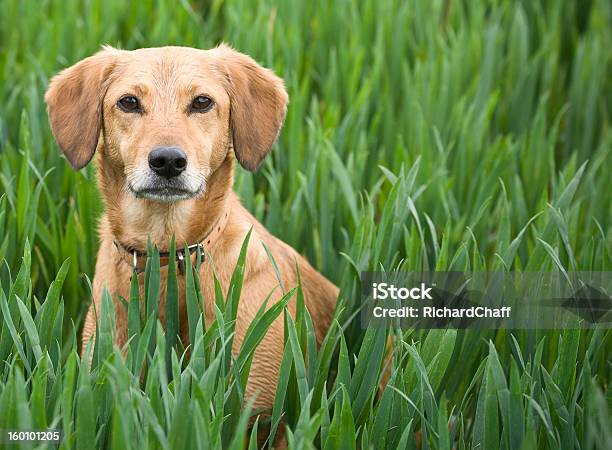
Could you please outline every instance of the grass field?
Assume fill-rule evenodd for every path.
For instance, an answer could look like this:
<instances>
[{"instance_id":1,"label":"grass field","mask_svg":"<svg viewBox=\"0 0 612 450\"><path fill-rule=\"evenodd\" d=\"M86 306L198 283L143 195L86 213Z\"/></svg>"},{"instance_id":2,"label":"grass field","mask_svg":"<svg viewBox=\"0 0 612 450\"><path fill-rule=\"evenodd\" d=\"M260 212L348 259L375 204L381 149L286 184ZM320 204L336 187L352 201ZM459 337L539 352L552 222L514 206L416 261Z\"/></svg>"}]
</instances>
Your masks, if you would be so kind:
<instances>
[{"instance_id":1,"label":"grass field","mask_svg":"<svg viewBox=\"0 0 612 450\"><path fill-rule=\"evenodd\" d=\"M341 287L338 316L322 348L316 350L308 313L301 308L295 319L285 315L287 337L271 428L285 427L290 448L415 448L418 432L422 449L605 449L612 445L611 332L605 329L536 331L412 330L397 333L392 376L384 392L377 391L386 336L380 329L363 330L354 314L359 305L360 271L380 269L486 271L611 271L612 67L612 5L606 0L574 1L378 1L197 1L187 2L99 0L79 1L1 0L0 5L0 262L0 429L61 429L63 448L242 448L255 445L246 429L251 410L240 406L252 351L272 317L284 314L281 302L252 325L249 342L233 362L229 350L241 280L240 263L230 291L210 300L199 297L197 283L188 278L192 358L186 360L172 333L165 334L154 319L141 322L136 300L130 303L130 333L134 335L125 357L112 344L112 303L106 297L92 370L78 358L79 336L88 302L97 245L96 222L102 208L94 180L93 166L75 174L60 154L49 130L43 97L50 76L108 43L128 49L172 44L209 48L224 40L285 78L291 100L285 127L270 157L256 175L238 169L236 187L244 203L268 229L307 256L314 266ZM153 257L148 275L147 316L153 311L160 277ZM218 302L218 320L205 330L196 306L203 301ZM299 286L284 300L301 301Z\"/></svg>"}]
</instances>

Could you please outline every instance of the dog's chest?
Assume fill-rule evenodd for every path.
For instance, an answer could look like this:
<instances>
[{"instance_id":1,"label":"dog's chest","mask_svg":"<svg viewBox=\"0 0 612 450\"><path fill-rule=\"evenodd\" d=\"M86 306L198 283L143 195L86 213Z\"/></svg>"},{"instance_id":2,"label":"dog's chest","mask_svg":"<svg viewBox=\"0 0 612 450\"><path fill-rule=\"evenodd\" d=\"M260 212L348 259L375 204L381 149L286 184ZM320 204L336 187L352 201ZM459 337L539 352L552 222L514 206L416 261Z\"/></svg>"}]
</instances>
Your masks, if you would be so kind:
<instances>
[{"instance_id":1,"label":"dog's chest","mask_svg":"<svg viewBox=\"0 0 612 450\"><path fill-rule=\"evenodd\" d=\"M150 275L146 278L144 272L138 275L139 290L141 303L140 307L143 318L148 316L151 310L156 304L158 316L163 326L165 326L168 315L177 312L181 334L188 329L187 298L187 278L184 270L176 269L176 283L168 283L168 266L159 268L159 283L155 282L157 275ZM189 282L189 290L190 298L196 300L198 307L198 311L202 311L204 305L204 318L207 325L213 322L215 315L214 307L215 297L215 284L213 272L207 265L203 264L198 272L194 272L193 283ZM226 288L229 283L229 277L224 274L217 274L217 279L221 288L222 295L225 295ZM157 300L151 300L157 291Z\"/></svg>"}]
</instances>

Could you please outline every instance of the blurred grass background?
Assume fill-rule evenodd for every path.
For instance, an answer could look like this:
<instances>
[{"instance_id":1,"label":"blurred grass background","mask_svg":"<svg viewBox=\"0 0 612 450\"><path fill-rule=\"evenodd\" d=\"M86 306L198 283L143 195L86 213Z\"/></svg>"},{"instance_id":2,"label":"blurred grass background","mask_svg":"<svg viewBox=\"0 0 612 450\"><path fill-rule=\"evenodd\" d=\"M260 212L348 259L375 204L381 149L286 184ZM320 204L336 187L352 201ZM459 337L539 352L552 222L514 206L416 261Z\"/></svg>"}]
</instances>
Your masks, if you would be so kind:
<instances>
[{"instance_id":1,"label":"blurred grass background","mask_svg":"<svg viewBox=\"0 0 612 450\"><path fill-rule=\"evenodd\" d=\"M92 167L77 173L71 171L51 137L42 97L50 76L108 44L128 49L166 44L210 48L223 40L275 70L286 82L291 99L285 127L271 155L256 175L238 169L236 188L248 209L272 232L302 252L321 271L341 287L346 316L355 310L359 289L359 271L371 269L534 270L610 270L612 134L609 127L612 108L612 5L604 0L574 1L312 1L308 2L230 1L62 1L4 0L0 2L0 256L0 278L8 306L15 300L24 249L31 248L31 261L21 297L36 312L66 258L71 258L62 286L61 352L52 351L55 373L63 373L89 301L88 277L92 278L97 245L96 222L101 210ZM443 449L453 442L483 448L515 448L512 443L551 448L593 448L610 441L610 332L501 332L407 333L395 359L397 388L418 407L410 411L401 394L388 388L380 400L370 388L367 409L345 414L343 394L353 406L360 389L341 389L356 373L341 368L327 411L361 445L416 445L408 429L424 428L424 444ZM26 380L23 408L31 411L36 359L26 321L15 308L14 335L4 322L0 339L0 398L6 399L20 367ZM367 340L357 321L347 321L331 366L336 367L344 352L352 370ZM491 403L487 375L497 383L514 381L520 409L504 409L504 396ZM113 443L109 416L95 416L96 443L108 446ZM522 411L524 422L516 442L503 415L509 411ZM48 422L73 420L69 412L47 398ZM303 445L323 445L324 412L321 426L301 435ZM291 427L298 429L299 407L305 399L284 405ZM408 387L431 376L437 378L430 397ZM402 411L378 426L375 418L386 411ZM445 441L443 418L450 417L452 435ZM169 433L172 414L165 411L164 433ZM418 356L423 359L424 373L416 370ZM386 438L373 439L388 424ZM29 372L19 360L33 359ZM499 413L499 427L487 428ZM0 425L12 423L2 411ZM443 342L450 354L437 354ZM23 341L24 355L18 355L18 341ZM164 447L154 436L148 443Z\"/></svg>"}]
</instances>

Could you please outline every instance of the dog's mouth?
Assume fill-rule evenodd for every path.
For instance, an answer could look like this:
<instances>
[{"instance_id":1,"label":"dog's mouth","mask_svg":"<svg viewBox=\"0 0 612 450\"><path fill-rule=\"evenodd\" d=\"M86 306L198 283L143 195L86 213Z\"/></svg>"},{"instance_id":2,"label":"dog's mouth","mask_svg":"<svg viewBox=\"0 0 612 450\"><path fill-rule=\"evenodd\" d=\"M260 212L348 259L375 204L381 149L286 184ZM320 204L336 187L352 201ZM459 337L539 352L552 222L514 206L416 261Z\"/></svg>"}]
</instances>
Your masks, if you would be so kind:
<instances>
[{"instance_id":1,"label":"dog's mouth","mask_svg":"<svg viewBox=\"0 0 612 450\"><path fill-rule=\"evenodd\" d=\"M195 190L186 189L186 187L173 185L168 183L160 183L159 185L145 186L136 188L130 184L128 189L138 198L146 199L164 203L168 203L195 198L203 192L203 187L202 185Z\"/></svg>"}]
</instances>

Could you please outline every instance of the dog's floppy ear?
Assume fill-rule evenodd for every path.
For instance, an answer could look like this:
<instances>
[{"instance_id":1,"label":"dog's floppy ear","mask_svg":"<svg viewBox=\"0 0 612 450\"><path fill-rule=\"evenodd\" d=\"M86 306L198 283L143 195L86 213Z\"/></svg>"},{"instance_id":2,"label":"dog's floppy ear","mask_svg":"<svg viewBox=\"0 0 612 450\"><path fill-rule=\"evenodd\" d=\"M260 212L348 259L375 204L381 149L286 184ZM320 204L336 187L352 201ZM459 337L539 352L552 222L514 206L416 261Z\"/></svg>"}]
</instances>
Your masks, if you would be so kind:
<instances>
[{"instance_id":1,"label":"dog's floppy ear","mask_svg":"<svg viewBox=\"0 0 612 450\"><path fill-rule=\"evenodd\" d=\"M283 80L275 75L272 71L261 66L249 56L238 52L226 45L222 44L213 51L218 60L218 66L224 73L226 86L230 99L230 123L235 154L241 165L248 170L253 171L257 169L270 150L279 133L284 121L288 99Z\"/></svg>"},{"instance_id":2,"label":"dog's floppy ear","mask_svg":"<svg viewBox=\"0 0 612 450\"><path fill-rule=\"evenodd\" d=\"M101 128L102 104L117 55L119 51L109 47L105 48L99 52L62 71L51 80L45 96L51 128L56 141L70 163L76 170L85 166L91 159L96 149Z\"/></svg>"}]
</instances>

